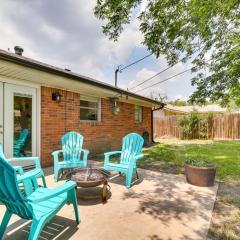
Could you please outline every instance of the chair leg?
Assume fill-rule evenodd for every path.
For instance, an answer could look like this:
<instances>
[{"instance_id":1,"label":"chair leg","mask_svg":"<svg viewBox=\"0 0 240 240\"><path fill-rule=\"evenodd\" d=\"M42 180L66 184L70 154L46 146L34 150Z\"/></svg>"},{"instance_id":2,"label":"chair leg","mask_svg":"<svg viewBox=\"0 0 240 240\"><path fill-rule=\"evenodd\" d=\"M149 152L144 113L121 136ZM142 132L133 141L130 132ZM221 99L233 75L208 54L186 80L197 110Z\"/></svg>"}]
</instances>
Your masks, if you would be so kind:
<instances>
[{"instance_id":1,"label":"chair leg","mask_svg":"<svg viewBox=\"0 0 240 240\"><path fill-rule=\"evenodd\" d=\"M78 209L78 205L77 200L76 191L77 190L73 189L71 190L70 190L68 194L69 198L73 205L75 214L75 217L77 225L81 222L80 221Z\"/></svg>"},{"instance_id":2,"label":"chair leg","mask_svg":"<svg viewBox=\"0 0 240 240\"><path fill-rule=\"evenodd\" d=\"M131 186L132 179L132 175L133 171L131 170L132 171L128 171L128 173L126 175L126 186L128 190Z\"/></svg>"},{"instance_id":3,"label":"chair leg","mask_svg":"<svg viewBox=\"0 0 240 240\"><path fill-rule=\"evenodd\" d=\"M136 171L137 180L138 179L140 179L139 174L137 170L137 167L135 171Z\"/></svg>"},{"instance_id":4,"label":"chair leg","mask_svg":"<svg viewBox=\"0 0 240 240\"><path fill-rule=\"evenodd\" d=\"M2 239L5 231L9 222L10 219L12 215L12 213L10 213L7 209L6 211L2 221L0 228L0 239Z\"/></svg>"},{"instance_id":5,"label":"chair leg","mask_svg":"<svg viewBox=\"0 0 240 240\"><path fill-rule=\"evenodd\" d=\"M54 181L57 182L58 180L58 175L59 169L54 169Z\"/></svg>"},{"instance_id":6,"label":"chair leg","mask_svg":"<svg viewBox=\"0 0 240 240\"><path fill-rule=\"evenodd\" d=\"M41 219L42 220L37 220L33 219L32 222L29 235L28 240L37 240L41 232L41 231L45 224L45 221Z\"/></svg>"},{"instance_id":7,"label":"chair leg","mask_svg":"<svg viewBox=\"0 0 240 240\"><path fill-rule=\"evenodd\" d=\"M41 176L44 188L47 188L45 177L43 174L42 176Z\"/></svg>"}]
</instances>

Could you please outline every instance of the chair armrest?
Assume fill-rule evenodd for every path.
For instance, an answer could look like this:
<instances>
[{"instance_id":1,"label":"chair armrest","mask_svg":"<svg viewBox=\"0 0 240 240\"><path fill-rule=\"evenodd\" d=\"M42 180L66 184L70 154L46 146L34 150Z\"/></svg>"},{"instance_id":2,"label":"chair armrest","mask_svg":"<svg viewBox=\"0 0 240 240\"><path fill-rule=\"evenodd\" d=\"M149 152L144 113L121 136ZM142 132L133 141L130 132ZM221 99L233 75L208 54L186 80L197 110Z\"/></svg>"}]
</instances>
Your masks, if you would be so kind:
<instances>
[{"instance_id":1,"label":"chair armrest","mask_svg":"<svg viewBox=\"0 0 240 240\"><path fill-rule=\"evenodd\" d=\"M30 180L34 178L36 180L37 180L36 176L43 171L41 169L37 169L37 170L26 172L22 175L19 175L17 179L19 181L27 180L30 179Z\"/></svg>"},{"instance_id":2,"label":"chair armrest","mask_svg":"<svg viewBox=\"0 0 240 240\"><path fill-rule=\"evenodd\" d=\"M39 157L17 157L19 158L14 158L8 159L9 162L14 161L34 161L35 163L36 168L41 168Z\"/></svg>"},{"instance_id":3,"label":"chair armrest","mask_svg":"<svg viewBox=\"0 0 240 240\"><path fill-rule=\"evenodd\" d=\"M24 174L23 168L20 166L13 166L14 170L18 172L19 172L20 175Z\"/></svg>"},{"instance_id":4,"label":"chair armrest","mask_svg":"<svg viewBox=\"0 0 240 240\"><path fill-rule=\"evenodd\" d=\"M120 154L123 152L121 151L114 151L110 152L104 153L105 158L104 159L104 165L108 164L109 162L109 160L110 156Z\"/></svg>"},{"instance_id":5,"label":"chair armrest","mask_svg":"<svg viewBox=\"0 0 240 240\"><path fill-rule=\"evenodd\" d=\"M83 153L85 154L89 154L89 150L87 149L82 149L81 151L85 152Z\"/></svg>"},{"instance_id":6,"label":"chair armrest","mask_svg":"<svg viewBox=\"0 0 240 240\"><path fill-rule=\"evenodd\" d=\"M51 152L53 153L51 153L53 157L54 155L54 157L58 155L58 154L63 152L63 149L59 150L58 150Z\"/></svg>"},{"instance_id":7,"label":"chair armrest","mask_svg":"<svg viewBox=\"0 0 240 240\"><path fill-rule=\"evenodd\" d=\"M113 152L108 152L104 153L105 157L108 156L119 154L123 153L121 152L123 151L111 151Z\"/></svg>"},{"instance_id":8,"label":"chair armrest","mask_svg":"<svg viewBox=\"0 0 240 240\"><path fill-rule=\"evenodd\" d=\"M27 201L34 203L35 202L40 202L45 201L52 198L57 196L61 194L69 191L75 189L76 185L77 184L73 181L68 181L68 182L56 188L51 190L52 191L41 195L41 197L35 197L30 195L27 199Z\"/></svg>"},{"instance_id":9,"label":"chair armrest","mask_svg":"<svg viewBox=\"0 0 240 240\"><path fill-rule=\"evenodd\" d=\"M144 157L144 154L139 154L135 156L135 160L138 160Z\"/></svg>"}]
</instances>

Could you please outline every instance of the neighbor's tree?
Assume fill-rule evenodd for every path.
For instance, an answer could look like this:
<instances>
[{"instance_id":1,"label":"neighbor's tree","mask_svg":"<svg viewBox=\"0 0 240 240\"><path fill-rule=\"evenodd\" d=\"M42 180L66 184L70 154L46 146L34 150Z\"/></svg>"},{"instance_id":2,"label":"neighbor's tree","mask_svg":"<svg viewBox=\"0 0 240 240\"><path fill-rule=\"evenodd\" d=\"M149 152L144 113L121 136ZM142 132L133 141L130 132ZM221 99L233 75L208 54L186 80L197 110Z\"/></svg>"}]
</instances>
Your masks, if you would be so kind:
<instances>
[{"instance_id":1,"label":"neighbor's tree","mask_svg":"<svg viewBox=\"0 0 240 240\"><path fill-rule=\"evenodd\" d=\"M143 35L144 39L143 43L157 57L164 55L170 65L174 65L180 59L184 62L191 59L192 67L192 72L195 72L195 76L192 80L192 84L196 86L196 90L189 100L203 103L208 99L215 102L219 100L223 103L227 103L232 99L236 98L235 94L239 88L240 70L240 0L148 0L145 9L142 10L137 17L140 23L139 28ZM106 20L106 24L103 27L103 31L110 39L117 40L125 25L130 23L134 19L134 15L139 11L142 0L98 0L95 9L95 14L99 19ZM240 96L236 101L240 103Z\"/></svg>"}]
</instances>

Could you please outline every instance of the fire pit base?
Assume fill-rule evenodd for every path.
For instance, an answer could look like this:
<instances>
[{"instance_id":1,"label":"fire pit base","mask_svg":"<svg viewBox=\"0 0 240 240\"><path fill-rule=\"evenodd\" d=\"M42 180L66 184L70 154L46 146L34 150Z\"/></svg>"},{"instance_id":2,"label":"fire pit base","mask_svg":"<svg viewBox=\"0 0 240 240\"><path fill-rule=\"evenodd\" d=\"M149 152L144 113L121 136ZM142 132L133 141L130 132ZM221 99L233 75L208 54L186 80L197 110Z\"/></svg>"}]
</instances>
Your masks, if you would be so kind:
<instances>
[{"instance_id":1,"label":"fire pit base","mask_svg":"<svg viewBox=\"0 0 240 240\"><path fill-rule=\"evenodd\" d=\"M107 179L111 176L110 172L100 168L90 168L76 169L77 168L70 170L70 172L66 175L66 179L70 180L75 181L78 187L87 188L91 188L96 187L100 185L103 185L101 193L102 202L106 204L108 194L110 190Z\"/></svg>"}]
</instances>

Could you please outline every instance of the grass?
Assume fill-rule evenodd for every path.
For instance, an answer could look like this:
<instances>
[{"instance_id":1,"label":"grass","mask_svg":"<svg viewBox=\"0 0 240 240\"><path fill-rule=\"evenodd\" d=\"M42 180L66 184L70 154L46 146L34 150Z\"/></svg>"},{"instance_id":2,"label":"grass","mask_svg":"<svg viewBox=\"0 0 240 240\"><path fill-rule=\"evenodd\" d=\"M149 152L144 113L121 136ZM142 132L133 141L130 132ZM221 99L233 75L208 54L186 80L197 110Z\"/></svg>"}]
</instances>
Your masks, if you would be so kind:
<instances>
[{"instance_id":1,"label":"grass","mask_svg":"<svg viewBox=\"0 0 240 240\"><path fill-rule=\"evenodd\" d=\"M189 141L185 140L165 139L158 144L149 148L144 149L144 153L145 157L139 162L138 166L141 168L172 173L183 173L183 168L185 160L190 158L196 160L207 160L213 162L217 167L217 175L218 179L230 182L240 182L239 175L240 177L240 141L223 141L201 140L193 140Z\"/></svg>"}]
</instances>

